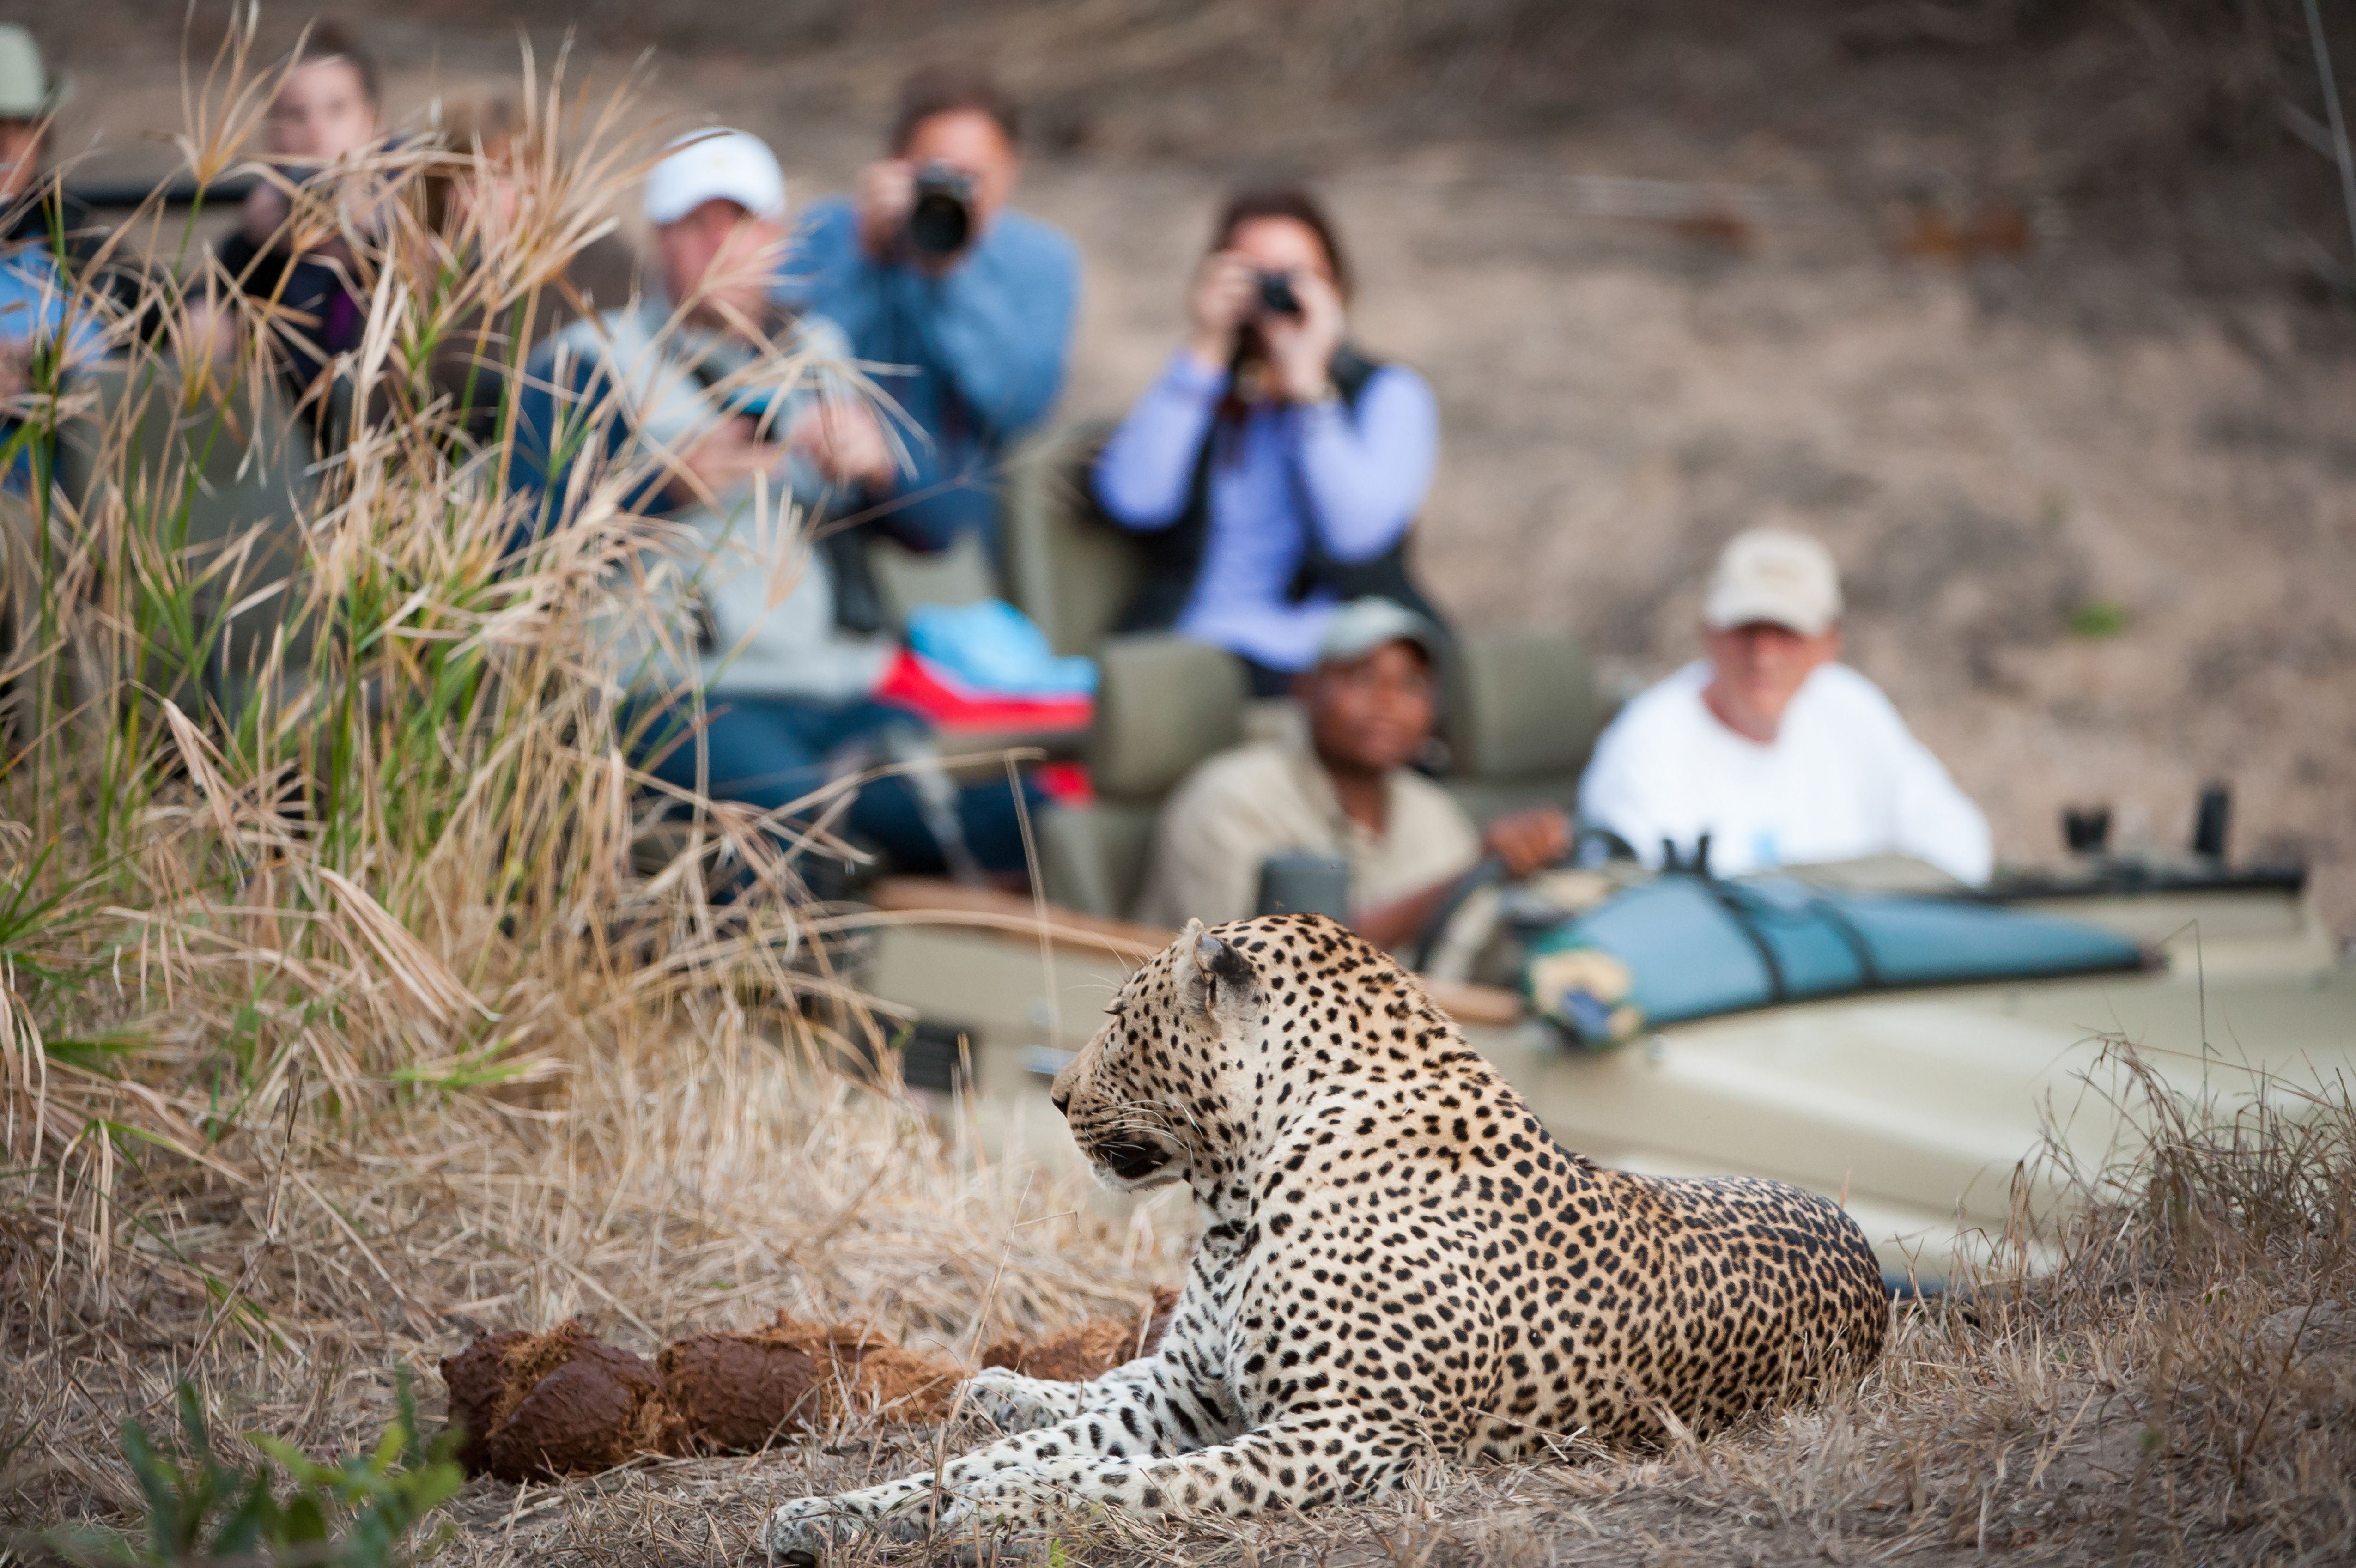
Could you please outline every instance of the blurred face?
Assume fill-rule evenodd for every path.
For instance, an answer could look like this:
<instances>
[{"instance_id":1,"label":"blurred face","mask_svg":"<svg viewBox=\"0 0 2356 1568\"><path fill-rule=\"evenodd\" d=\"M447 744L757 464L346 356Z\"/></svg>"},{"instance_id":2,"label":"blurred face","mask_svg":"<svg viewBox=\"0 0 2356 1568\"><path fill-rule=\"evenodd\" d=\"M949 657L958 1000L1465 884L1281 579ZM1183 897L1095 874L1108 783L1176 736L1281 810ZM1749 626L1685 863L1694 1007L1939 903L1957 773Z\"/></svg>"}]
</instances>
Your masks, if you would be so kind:
<instances>
[{"instance_id":1,"label":"blurred face","mask_svg":"<svg viewBox=\"0 0 2356 1568\"><path fill-rule=\"evenodd\" d=\"M1353 662L1323 665L1301 678L1300 692L1307 711L1314 750L1330 769L1365 774L1382 773L1411 762L1430 736L1436 713L1432 674L1419 648L1407 641L1394 641Z\"/></svg>"},{"instance_id":2,"label":"blurred face","mask_svg":"<svg viewBox=\"0 0 2356 1568\"><path fill-rule=\"evenodd\" d=\"M1238 254L1260 272L1313 273L1331 284L1335 283L1331 261L1315 231L1297 220L1282 217L1265 217L1248 220L1236 227L1226 248Z\"/></svg>"},{"instance_id":3,"label":"blurred face","mask_svg":"<svg viewBox=\"0 0 2356 1568\"><path fill-rule=\"evenodd\" d=\"M447 221L453 233L464 233L476 227L486 242L491 242L511 231L521 188L504 163L493 163L484 169L472 172L452 182Z\"/></svg>"},{"instance_id":4,"label":"blurred face","mask_svg":"<svg viewBox=\"0 0 2356 1568\"><path fill-rule=\"evenodd\" d=\"M338 56L302 63L287 76L267 114L266 141L273 155L296 158L331 160L360 149L377 138L378 112L356 67Z\"/></svg>"},{"instance_id":5,"label":"blurred face","mask_svg":"<svg viewBox=\"0 0 2356 1568\"><path fill-rule=\"evenodd\" d=\"M658 258L670 298L676 303L697 299L690 317L710 326L730 329L733 317L757 324L766 312L776 263L786 239L780 224L754 217L734 202L716 198L703 203L677 222L658 228L656 234Z\"/></svg>"},{"instance_id":6,"label":"blurred face","mask_svg":"<svg viewBox=\"0 0 2356 1568\"><path fill-rule=\"evenodd\" d=\"M30 186L39 172L41 134L41 122L0 119L0 199L14 199Z\"/></svg>"},{"instance_id":7,"label":"blurred face","mask_svg":"<svg viewBox=\"0 0 2356 1568\"><path fill-rule=\"evenodd\" d=\"M957 110L933 115L917 123L897 156L919 168L935 161L951 166L974 180L972 202L976 231L983 229L1009 199L1022 167L1022 157L993 118L980 110Z\"/></svg>"},{"instance_id":8,"label":"blurred face","mask_svg":"<svg viewBox=\"0 0 2356 1568\"><path fill-rule=\"evenodd\" d=\"M1736 731L1763 743L1773 739L1788 705L1814 670L1838 658L1842 637L1837 626L1813 637L1771 622L1757 622L1722 630L1705 629L1707 650L1715 673L1708 695L1714 711Z\"/></svg>"}]
</instances>

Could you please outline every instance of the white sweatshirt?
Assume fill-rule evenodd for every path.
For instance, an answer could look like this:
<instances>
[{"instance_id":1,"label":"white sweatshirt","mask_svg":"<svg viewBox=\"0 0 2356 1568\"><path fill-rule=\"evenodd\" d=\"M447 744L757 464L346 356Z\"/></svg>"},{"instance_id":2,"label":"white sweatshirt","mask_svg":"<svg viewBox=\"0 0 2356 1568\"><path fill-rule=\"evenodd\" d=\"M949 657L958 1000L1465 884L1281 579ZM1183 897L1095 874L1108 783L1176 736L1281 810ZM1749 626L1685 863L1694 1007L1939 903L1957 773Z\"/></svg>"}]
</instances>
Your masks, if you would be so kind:
<instances>
[{"instance_id":1,"label":"white sweatshirt","mask_svg":"<svg viewBox=\"0 0 2356 1568\"><path fill-rule=\"evenodd\" d=\"M1625 839L1649 865L1662 863L1665 839L1689 861L1703 832L1710 834L1710 869L1730 875L1772 867L1898 853L1929 862L1970 885L1985 883L1993 866L1990 835L1983 815L1907 727L1884 693L1847 665L1826 664L1813 672L1788 706L1774 742L1763 746L1737 734L1710 712L1701 697L1713 671L1706 660L1687 666L1635 698L1602 734L1581 784L1581 815Z\"/></svg>"}]
</instances>

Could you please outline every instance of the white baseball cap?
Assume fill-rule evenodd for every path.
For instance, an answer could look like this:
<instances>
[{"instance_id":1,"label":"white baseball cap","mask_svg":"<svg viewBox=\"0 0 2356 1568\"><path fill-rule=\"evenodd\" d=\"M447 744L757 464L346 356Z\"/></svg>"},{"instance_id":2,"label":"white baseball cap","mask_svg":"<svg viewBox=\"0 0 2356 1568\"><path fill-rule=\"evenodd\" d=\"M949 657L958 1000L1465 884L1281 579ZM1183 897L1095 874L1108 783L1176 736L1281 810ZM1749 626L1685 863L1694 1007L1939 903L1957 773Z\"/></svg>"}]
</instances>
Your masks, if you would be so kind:
<instances>
[{"instance_id":1,"label":"white baseball cap","mask_svg":"<svg viewBox=\"0 0 2356 1568\"><path fill-rule=\"evenodd\" d=\"M709 199L732 200L754 216L773 220L782 219L787 208L787 183L771 149L758 137L737 129L699 132L679 139L648 174L643 211L648 221L659 227L678 222Z\"/></svg>"},{"instance_id":2,"label":"white baseball cap","mask_svg":"<svg viewBox=\"0 0 2356 1568\"><path fill-rule=\"evenodd\" d=\"M1761 622L1774 624L1809 637L1823 635L1838 620L1842 607L1837 569L1828 551L1815 539L1785 530L1762 527L1740 532L1725 546L1712 575L1703 611L1704 625L1714 631Z\"/></svg>"}]
</instances>

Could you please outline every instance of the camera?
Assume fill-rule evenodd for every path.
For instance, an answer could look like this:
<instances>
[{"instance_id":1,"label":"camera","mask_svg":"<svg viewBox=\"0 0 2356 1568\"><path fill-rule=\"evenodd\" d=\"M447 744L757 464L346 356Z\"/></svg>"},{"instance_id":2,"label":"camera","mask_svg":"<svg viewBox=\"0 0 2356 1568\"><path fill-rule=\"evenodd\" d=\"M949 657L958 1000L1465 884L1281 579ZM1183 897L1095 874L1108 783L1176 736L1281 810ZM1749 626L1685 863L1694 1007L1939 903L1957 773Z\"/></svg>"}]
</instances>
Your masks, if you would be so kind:
<instances>
[{"instance_id":1,"label":"camera","mask_svg":"<svg viewBox=\"0 0 2356 1568\"><path fill-rule=\"evenodd\" d=\"M1258 274L1258 293L1261 309L1268 314L1296 317L1303 316L1303 308L1288 273L1278 271L1262 271Z\"/></svg>"},{"instance_id":2,"label":"camera","mask_svg":"<svg viewBox=\"0 0 2356 1568\"><path fill-rule=\"evenodd\" d=\"M948 164L937 161L926 164L916 173L914 199L905 228L909 244L917 254L935 261L953 256L966 248L972 235L973 215L971 203L974 177Z\"/></svg>"}]
</instances>

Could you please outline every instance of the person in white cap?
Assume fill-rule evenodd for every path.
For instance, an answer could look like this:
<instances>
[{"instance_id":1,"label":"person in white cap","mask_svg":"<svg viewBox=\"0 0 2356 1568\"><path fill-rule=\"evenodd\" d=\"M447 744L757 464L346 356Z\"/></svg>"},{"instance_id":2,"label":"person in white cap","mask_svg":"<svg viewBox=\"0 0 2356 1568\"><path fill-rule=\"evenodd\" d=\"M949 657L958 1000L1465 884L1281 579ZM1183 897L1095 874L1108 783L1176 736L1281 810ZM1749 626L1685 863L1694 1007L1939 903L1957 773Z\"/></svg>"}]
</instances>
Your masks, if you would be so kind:
<instances>
[{"instance_id":1,"label":"person in white cap","mask_svg":"<svg viewBox=\"0 0 2356 1568\"><path fill-rule=\"evenodd\" d=\"M1710 582L1701 618L1707 655L1638 696L1604 731L1580 787L1581 817L1621 836L1648 865L1703 863L1719 875L1892 854L1922 859L1969 885L1985 883L1993 865L1987 822L1870 680L1842 662L1838 571L1820 542L1792 532L1759 527L1738 535L1724 549Z\"/></svg>"},{"instance_id":2,"label":"person in white cap","mask_svg":"<svg viewBox=\"0 0 2356 1568\"><path fill-rule=\"evenodd\" d=\"M1510 875L1525 876L1562 858L1571 845L1571 824L1559 810L1540 808L1499 818L1480 831L1446 790L1409 767L1433 735L1441 635L1429 619L1390 600L1369 597L1350 601L1331 614L1312 668L1296 678L1295 691L1307 714L1307 739L1252 743L1208 759L1183 782L1162 811L1139 918L1173 928L1194 917L1211 924L1253 915L1262 865L1272 855L1325 854L1349 862L1351 924L1362 936L1387 949L1406 950L1442 909L1460 881L1487 855L1498 857Z\"/></svg>"},{"instance_id":3,"label":"person in white cap","mask_svg":"<svg viewBox=\"0 0 2356 1568\"><path fill-rule=\"evenodd\" d=\"M513 479L535 507L534 529L555 527L602 489L628 510L669 520L696 542L675 560L653 563L670 621L616 639L621 676L647 697L638 760L657 778L680 788L778 811L827 782L829 755L917 724L873 697L900 652L894 639L842 629L826 553L810 549L811 528L866 482L895 470L896 455L876 416L842 379L849 353L839 331L819 317L783 317L771 299L771 280L786 236L787 183L768 146L742 130L683 136L649 172L644 196L655 288L634 305L573 323L533 351L517 408ZM885 847L902 870L938 871L944 852L902 777L867 784L849 811L849 826ZM1014 796L1002 779L968 789L957 804L967 846L988 871L1023 865ZM800 507L799 520L784 515L783 497Z\"/></svg>"}]
</instances>

